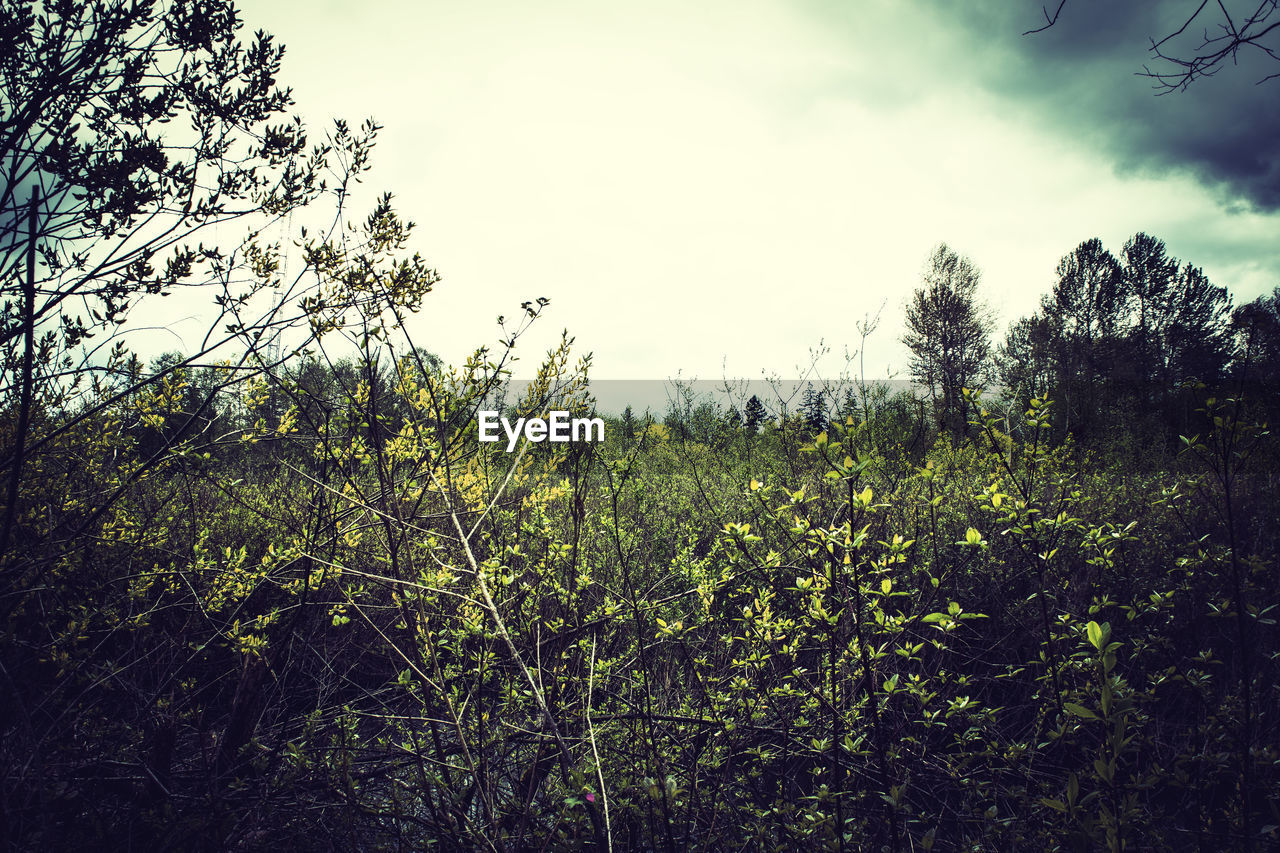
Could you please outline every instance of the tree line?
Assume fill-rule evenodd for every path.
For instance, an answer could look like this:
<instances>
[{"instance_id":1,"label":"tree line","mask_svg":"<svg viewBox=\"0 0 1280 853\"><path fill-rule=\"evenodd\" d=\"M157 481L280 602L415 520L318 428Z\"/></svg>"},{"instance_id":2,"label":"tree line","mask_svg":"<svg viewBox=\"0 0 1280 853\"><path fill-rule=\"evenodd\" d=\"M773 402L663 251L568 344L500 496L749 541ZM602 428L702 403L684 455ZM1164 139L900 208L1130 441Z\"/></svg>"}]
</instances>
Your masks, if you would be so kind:
<instances>
[{"instance_id":1,"label":"tree line","mask_svg":"<svg viewBox=\"0 0 1280 853\"><path fill-rule=\"evenodd\" d=\"M1036 313L1013 322L999 346L992 342L993 321L978 292L980 272L972 262L941 244L927 261L924 286L916 290L907 307L904 342L911 352L910 376L931 396L939 427L957 436L965 434L972 412L962 393L965 388L996 387L1020 405L1046 395L1055 401L1054 426L1060 434L1070 433L1078 439L1126 434L1172 442L1196 422L1194 413L1206 396L1229 387L1249 391L1263 418L1273 413L1266 387L1275 380L1279 290L1234 308L1226 288L1212 284L1200 268L1170 256L1162 240L1140 232L1126 242L1117 258L1097 238L1086 240L1062 258Z\"/></svg>"}]
</instances>

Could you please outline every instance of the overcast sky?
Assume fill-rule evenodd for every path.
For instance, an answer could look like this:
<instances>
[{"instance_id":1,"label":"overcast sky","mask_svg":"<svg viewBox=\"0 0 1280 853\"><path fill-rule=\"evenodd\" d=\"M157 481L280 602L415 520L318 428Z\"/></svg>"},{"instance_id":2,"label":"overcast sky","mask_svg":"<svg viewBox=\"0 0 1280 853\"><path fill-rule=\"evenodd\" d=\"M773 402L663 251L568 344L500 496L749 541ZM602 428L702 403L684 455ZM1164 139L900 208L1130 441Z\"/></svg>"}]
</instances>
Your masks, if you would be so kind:
<instances>
[{"instance_id":1,"label":"overcast sky","mask_svg":"<svg viewBox=\"0 0 1280 853\"><path fill-rule=\"evenodd\" d=\"M645 2L325 2L321 0L249 0L241 5L248 27L270 30L288 47L281 81L293 87L298 110L317 131L334 115L384 124L368 186L393 192L404 215L418 223L417 247L443 277L412 329L419 343L455 362L496 335L495 318L540 295L553 302L524 349L526 368L567 327L601 379L793 375L821 339L836 352L859 345L855 323L885 305L882 322L867 346L867 378L905 373L901 313L931 247L943 241L975 262L1001 326L1035 310L1059 259L1084 239L1099 236L1114 253L1138 230L1162 237L1173 255L1201 266L1242 303L1280 284L1280 80L1257 86L1261 65L1231 68L1181 94L1155 97L1141 72L1149 37L1189 3L1073 1L1053 30L1023 37L1039 16L1040 3L906 0Z\"/></svg>"}]
</instances>

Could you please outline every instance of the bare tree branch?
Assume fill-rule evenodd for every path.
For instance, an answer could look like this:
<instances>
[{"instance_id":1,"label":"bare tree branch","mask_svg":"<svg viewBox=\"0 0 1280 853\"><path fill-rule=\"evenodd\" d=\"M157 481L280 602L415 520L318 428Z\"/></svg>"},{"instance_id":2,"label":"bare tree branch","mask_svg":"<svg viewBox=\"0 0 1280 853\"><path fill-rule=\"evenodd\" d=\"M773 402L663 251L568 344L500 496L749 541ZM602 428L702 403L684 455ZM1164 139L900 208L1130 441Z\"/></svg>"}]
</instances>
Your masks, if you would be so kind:
<instances>
[{"instance_id":1,"label":"bare tree branch","mask_svg":"<svg viewBox=\"0 0 1280 853\"><path fill-rule=\"evenodd\" d=\"M1188 50L1175 47L1179 39L1186 35L1210 4L1209 0L1201 0L1180 25L1162 36L1151 36L1148 51L1152 57L1165 65L1145 65L1138 75L1151 80L1158 94L1183 91L1198 79L1216 75L1228 62L1237 66L1242 51L1252 48L1280 64L1280 44L1268 42L1280 28L1280 0L1261 0L1249 14L1241 18L1232 15L1223 0L1214 0L1220 17L1216 24L1205 27L1199 44ZM1046 23L1038 27L1024 31L1022 35L1032 35L1044 32L1057 24L1068 0L1061 0L1052 14L1046 6L1041 9ZM1280 77L1280 70L1266 75L1255 81L1260 84Z\"/></svg>"}]
</instances>

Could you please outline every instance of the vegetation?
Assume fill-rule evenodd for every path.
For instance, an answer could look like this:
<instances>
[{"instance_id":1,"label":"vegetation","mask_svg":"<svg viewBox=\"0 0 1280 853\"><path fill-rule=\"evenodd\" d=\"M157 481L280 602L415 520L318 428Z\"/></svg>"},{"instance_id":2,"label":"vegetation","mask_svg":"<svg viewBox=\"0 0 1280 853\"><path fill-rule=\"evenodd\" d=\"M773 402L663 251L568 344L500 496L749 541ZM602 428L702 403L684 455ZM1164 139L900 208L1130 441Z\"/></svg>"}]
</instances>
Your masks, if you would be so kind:
<instances>
[{"instance_id":1,"label":"vegetation","mask_svg":"<svg viewBox=\"0 0 1280 853\"><path fill-rule=\"evenodd\" d=\"M231 7L216 3L167 7L63 4L43 18L22 2L3 6L23 63L4 65L5 114L31 103L30 134L4 162L30 162L6 178L5 286L0 475L6 489L0 596L0 822L11 849L920 850L1260 849L1280 843L1276 440L1264 426L1279 406L1280 291L1232 311L1227 294L1140 234L1115 259L1095 240L1067 254L1038 314L1015 325L993 360L973 266L940 248L909 340L924 365L951 314L925 311L948 288L967 299L964 360L937 359L942 392L927 400L874 387L808 396L800 414L773 418L758 396L736 409L682 397L662 423L624 412L599 444L479 443L475 412L498 406L520 337L547 304L533 299L502 327L502 344L451 367L412 342L403 323L436 283L386 196L354 227L346 207L378 128L341 125L315 146L299 123L273 132L263 123L288 103L269 78L277 58L264 36L243 49ZM125 347L125 309L187 282L205 282L219 311L205 346L144 364ZM245 160L204 206L184 201L206 185L169 157L230 147L142 142L139 110L185 111L243 141ZM235 194L246 238L232 251L184 247L164 275L128 251L171 212L181 232ZM591 411L588 365L564 338L510 405L518 416ZM9 85L17 67L59 75L56 46L95 51L63 68L127 88L59 107ZM296 230L294 274L278 235L291 214L330 226ZM160 66L171 69L150 95L137 88ZM70 23L93 36L59 43ZM38 183L35 205L12 201Z\"/></svg>"},{"instance_id":2,"label":"vegetation","mask_svg":"<svg viewBox=\"0 0 1280 853\"><path fill-rule=\"evenodd\" d=\"M969 412L962 389L986 385L984 371L989 364L990 336L993 324L976 294L981 275L973 263L940 243L930 256L924 275L924 286L916 290L906 308L905 319L907 331L902 340L912 352L910 367L912 379L926 390L943 420L941 426L957 438L965 434Z\"/></svg>"}]
</instances>

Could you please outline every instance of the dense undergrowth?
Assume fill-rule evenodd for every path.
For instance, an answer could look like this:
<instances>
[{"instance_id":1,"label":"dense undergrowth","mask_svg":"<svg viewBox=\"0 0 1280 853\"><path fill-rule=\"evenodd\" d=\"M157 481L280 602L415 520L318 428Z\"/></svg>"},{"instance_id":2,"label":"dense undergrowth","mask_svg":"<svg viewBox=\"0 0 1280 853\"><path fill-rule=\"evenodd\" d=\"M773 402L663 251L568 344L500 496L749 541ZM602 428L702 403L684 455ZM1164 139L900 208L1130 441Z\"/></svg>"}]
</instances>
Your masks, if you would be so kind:
<instances>
[{"instance_id":1,"label":"dense undergrowth","mask_svg":"<svg viewBox=\"0 0 1280 853\"><path fill-rule=\"evenodd\" d=\"M415 358L379 362L367 350L365 362L284 373L204 410L205 429L166 438L205 376L179 369L159 388L102 406L31 457L5 595L4 817L11 844L42 849L549 849L1224 850L1276 843L1280 814L1276 692L1276 446L1240 399L1209 399L1179 452L1098 439L1085 447L1053 429L1053 402L971 399L973 417L964 435L941 435L884 394L834 417L822 432L785 417L753 434L733 423L706 440L655 424L610 422L605 444L522 445L515 454L477 440L473 415L492 375L479 361L453 372ZM581 373L570 371L564 346L517 407L526 412L587 406Z\"/></svg>"}]
</instances>

